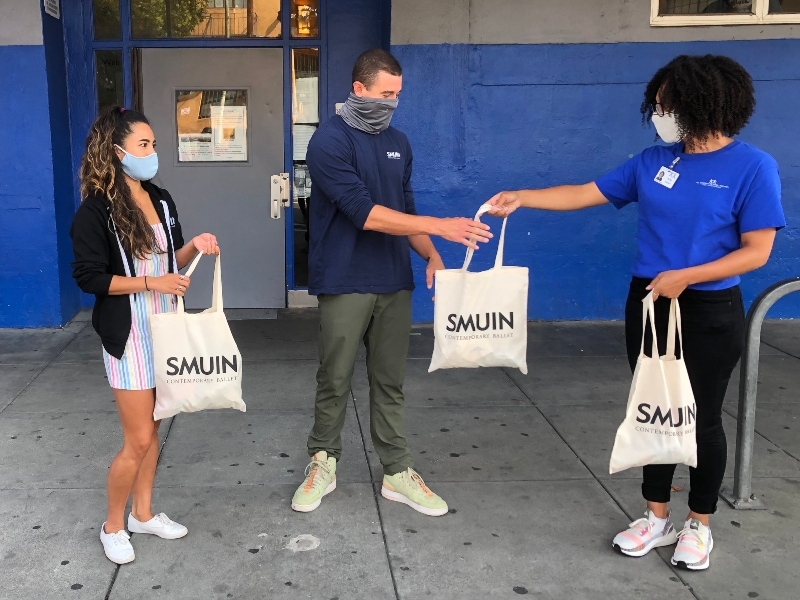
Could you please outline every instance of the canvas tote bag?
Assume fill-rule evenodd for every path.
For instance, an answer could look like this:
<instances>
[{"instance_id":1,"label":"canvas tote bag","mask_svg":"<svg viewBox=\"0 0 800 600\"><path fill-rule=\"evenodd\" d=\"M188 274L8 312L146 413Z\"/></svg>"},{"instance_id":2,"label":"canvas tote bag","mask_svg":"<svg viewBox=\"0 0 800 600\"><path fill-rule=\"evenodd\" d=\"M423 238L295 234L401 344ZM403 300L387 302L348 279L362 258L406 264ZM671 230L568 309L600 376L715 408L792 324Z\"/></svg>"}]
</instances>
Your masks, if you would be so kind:
<instances>
[{"instance_id":1,"label":"canvas tote bag","mask_svg":"<svg viewBox=\"0 0 800 600\"><path fill-rule=\"evenodd\" d=\"M610 461L610 473L615 473L629 468L654 464L685 464L693 468L697 466L696 427L696 404L683 357L680 307L677 299L671 300L666 355L659 357L654 318L655 310L652 292L643 301L643 339L632 383L624 421L618 429ZM644 354L644 333L648 316L653 339L651 358ZM675 338L676 328L680 339L681 359L675 357Z\"/></svg>"},{"instance_id":2,"label":"canvas tote bag","mask_svg":"<svg viewBox=\"0 0 800 600\"><path fill-rule=\"evenodd\" d=\"M155 420L171 417L181 412L192 412L211 409L232 408L245 412L246 407L242 397L242 359L223 312L220 256L217 254L213 282L212 306L203 312L196 314L186 314L183 297L178 297L177 312L151 315L150 324L153 340L155 372L156 398L154 413ZM187 277L193 272L203 255L198 254L187 271Z\"/></svg>"},{"instance_id":3,"label":"canvas tote bag","mask_svg":"<svg viewBox=\"0 0 800 600\"><path fill-rule=\"evenodd\" d=\"M435 343L429 372L447 368L514 367L526 373L528 278L528 268L503 266L504 240L507 220L504 218L494 267L484 272L471 272L467 270L473 255L473 249L468 249L462 268L437 271L435 279L434 331ZM476 221L493 207L484 204L475 216Z\"/></svg>"}]
</instances>

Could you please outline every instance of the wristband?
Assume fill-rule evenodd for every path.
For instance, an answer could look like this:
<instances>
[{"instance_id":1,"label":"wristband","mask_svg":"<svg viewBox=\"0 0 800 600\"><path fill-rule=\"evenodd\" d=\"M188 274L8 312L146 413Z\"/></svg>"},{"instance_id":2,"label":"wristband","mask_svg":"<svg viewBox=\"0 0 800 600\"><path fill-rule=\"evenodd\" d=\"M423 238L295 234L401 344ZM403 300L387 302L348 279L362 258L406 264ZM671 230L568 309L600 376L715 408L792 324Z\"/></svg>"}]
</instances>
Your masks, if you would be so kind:
<instances>
[{"instance_id":1,"label":"wristband","mask_svg":"<svg viewBox=\"0 0 800 600\"><path fill-rule=\"evenodd\" d=\"M144 276L144 280L146 291L150 291L147 282L147 276Z\"/></svg>"}]
</instances>

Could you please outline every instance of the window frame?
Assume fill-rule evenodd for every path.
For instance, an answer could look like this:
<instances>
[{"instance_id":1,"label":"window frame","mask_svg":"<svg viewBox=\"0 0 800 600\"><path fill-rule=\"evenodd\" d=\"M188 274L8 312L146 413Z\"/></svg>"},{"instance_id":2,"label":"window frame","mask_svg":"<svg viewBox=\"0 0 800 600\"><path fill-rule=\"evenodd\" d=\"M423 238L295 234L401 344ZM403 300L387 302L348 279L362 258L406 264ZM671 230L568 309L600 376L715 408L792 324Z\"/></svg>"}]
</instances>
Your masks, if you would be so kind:
<instances>
[{"instance_id":1,"label":"window frame","mask_svg":"<svg viewBox=\"0 0 800 600\"><path fill-rule=\"evenodd\" d=\"M750 14L739 14L735 13L708 15L659 15L660 0L651 0L651 7L650 26L658 27L707 26L742 25L789 24L800 24L800 13L769 14L769 0L754 0L754 12Z\"/></svg>"}]
</instances>

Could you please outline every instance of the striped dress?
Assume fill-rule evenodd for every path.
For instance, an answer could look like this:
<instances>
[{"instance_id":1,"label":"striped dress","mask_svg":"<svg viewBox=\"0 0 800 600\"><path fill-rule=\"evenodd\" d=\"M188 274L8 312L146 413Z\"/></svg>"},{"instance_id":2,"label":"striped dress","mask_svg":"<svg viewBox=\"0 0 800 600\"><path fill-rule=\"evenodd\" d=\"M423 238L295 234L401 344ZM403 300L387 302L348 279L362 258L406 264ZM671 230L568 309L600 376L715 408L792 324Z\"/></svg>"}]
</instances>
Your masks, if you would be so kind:
<instances>
[{"instance_id":1,"label":"striped dress","mask_svg":"<svg viewBox=\"0 0 800 600\"><path fill-rule=\"evenodd\" d=\"M131 303L131 331L122 358L118 359L110 355L103 348L103 355L108 380L112 388L126 390L147 390L155 387L152 338L149 323L151 314L174 312L177 307L177 299L175 295L163 294L153 291L144 291L130 295ZM168 273L168 258L166 253L157 254L153 253L142 259L134 258L135 276L159 277ZM163 250L168 248L166 234L162 223L153 226L159 247Z\"/></svg>"}]
</instances>

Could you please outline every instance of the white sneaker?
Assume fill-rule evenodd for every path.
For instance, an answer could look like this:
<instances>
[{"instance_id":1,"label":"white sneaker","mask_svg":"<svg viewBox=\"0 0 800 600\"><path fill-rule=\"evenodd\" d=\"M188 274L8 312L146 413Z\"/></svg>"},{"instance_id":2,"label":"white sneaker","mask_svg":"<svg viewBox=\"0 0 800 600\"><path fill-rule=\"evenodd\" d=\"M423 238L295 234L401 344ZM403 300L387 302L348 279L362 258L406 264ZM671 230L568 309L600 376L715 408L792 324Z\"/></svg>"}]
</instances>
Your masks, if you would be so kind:
<instances>
[{"instance_id":1,"label":"white sneaker","mask_svg":"<svg viewBox=\"0 0 800 600\"><path fill-rule=\"evenodd\" d=\"M672 565L683 569L694 570L706 570L710 565L710 553L713 548L713 537L709 528L696 519L687 520L683 529L679 534L679 541L671 561Z\"/></svg>"},{"instance_id":2,"label":"white sneaker","mask_svg":"<svg viewBox=\"0 0 800 600\"><path fill-rule=\"evenodd\" d=\"M184 526L171 520L163 513L159 513L150 520L144 523L139 521L131 514L129 514L128 521L128 529L131 533L152 534L164 539L176 539L184 537L188 534L188 529Z\"/></svg>"},{"instance_id":3,"label":"white sneaker","mask_svg":"<svg viewBox=\"0 0 800 600\"><path fill-rule=\"evenodd\" d=\"M646 555L652 548L675 544L678 539L678 535L668 517L664 519L657 519L649 509L644 517L630 524L628 529L618 534L612 542L612 547L619 552L632 557L640 557Z\"/></svg>"},{"instance_id":4,"label":"white sneaker","mask_svg":"<svg viewBox=\"0 0 800 600\"><path fill-rule=\"evenodd\" d=\"M132 562L135 558L134 550L130 542L130 536L124 529L114 533L105 533L105 521L101 527L100 538L103 545L105 554L109 560L117 564L126 564Z\"/></svg>"}]
</instances>

